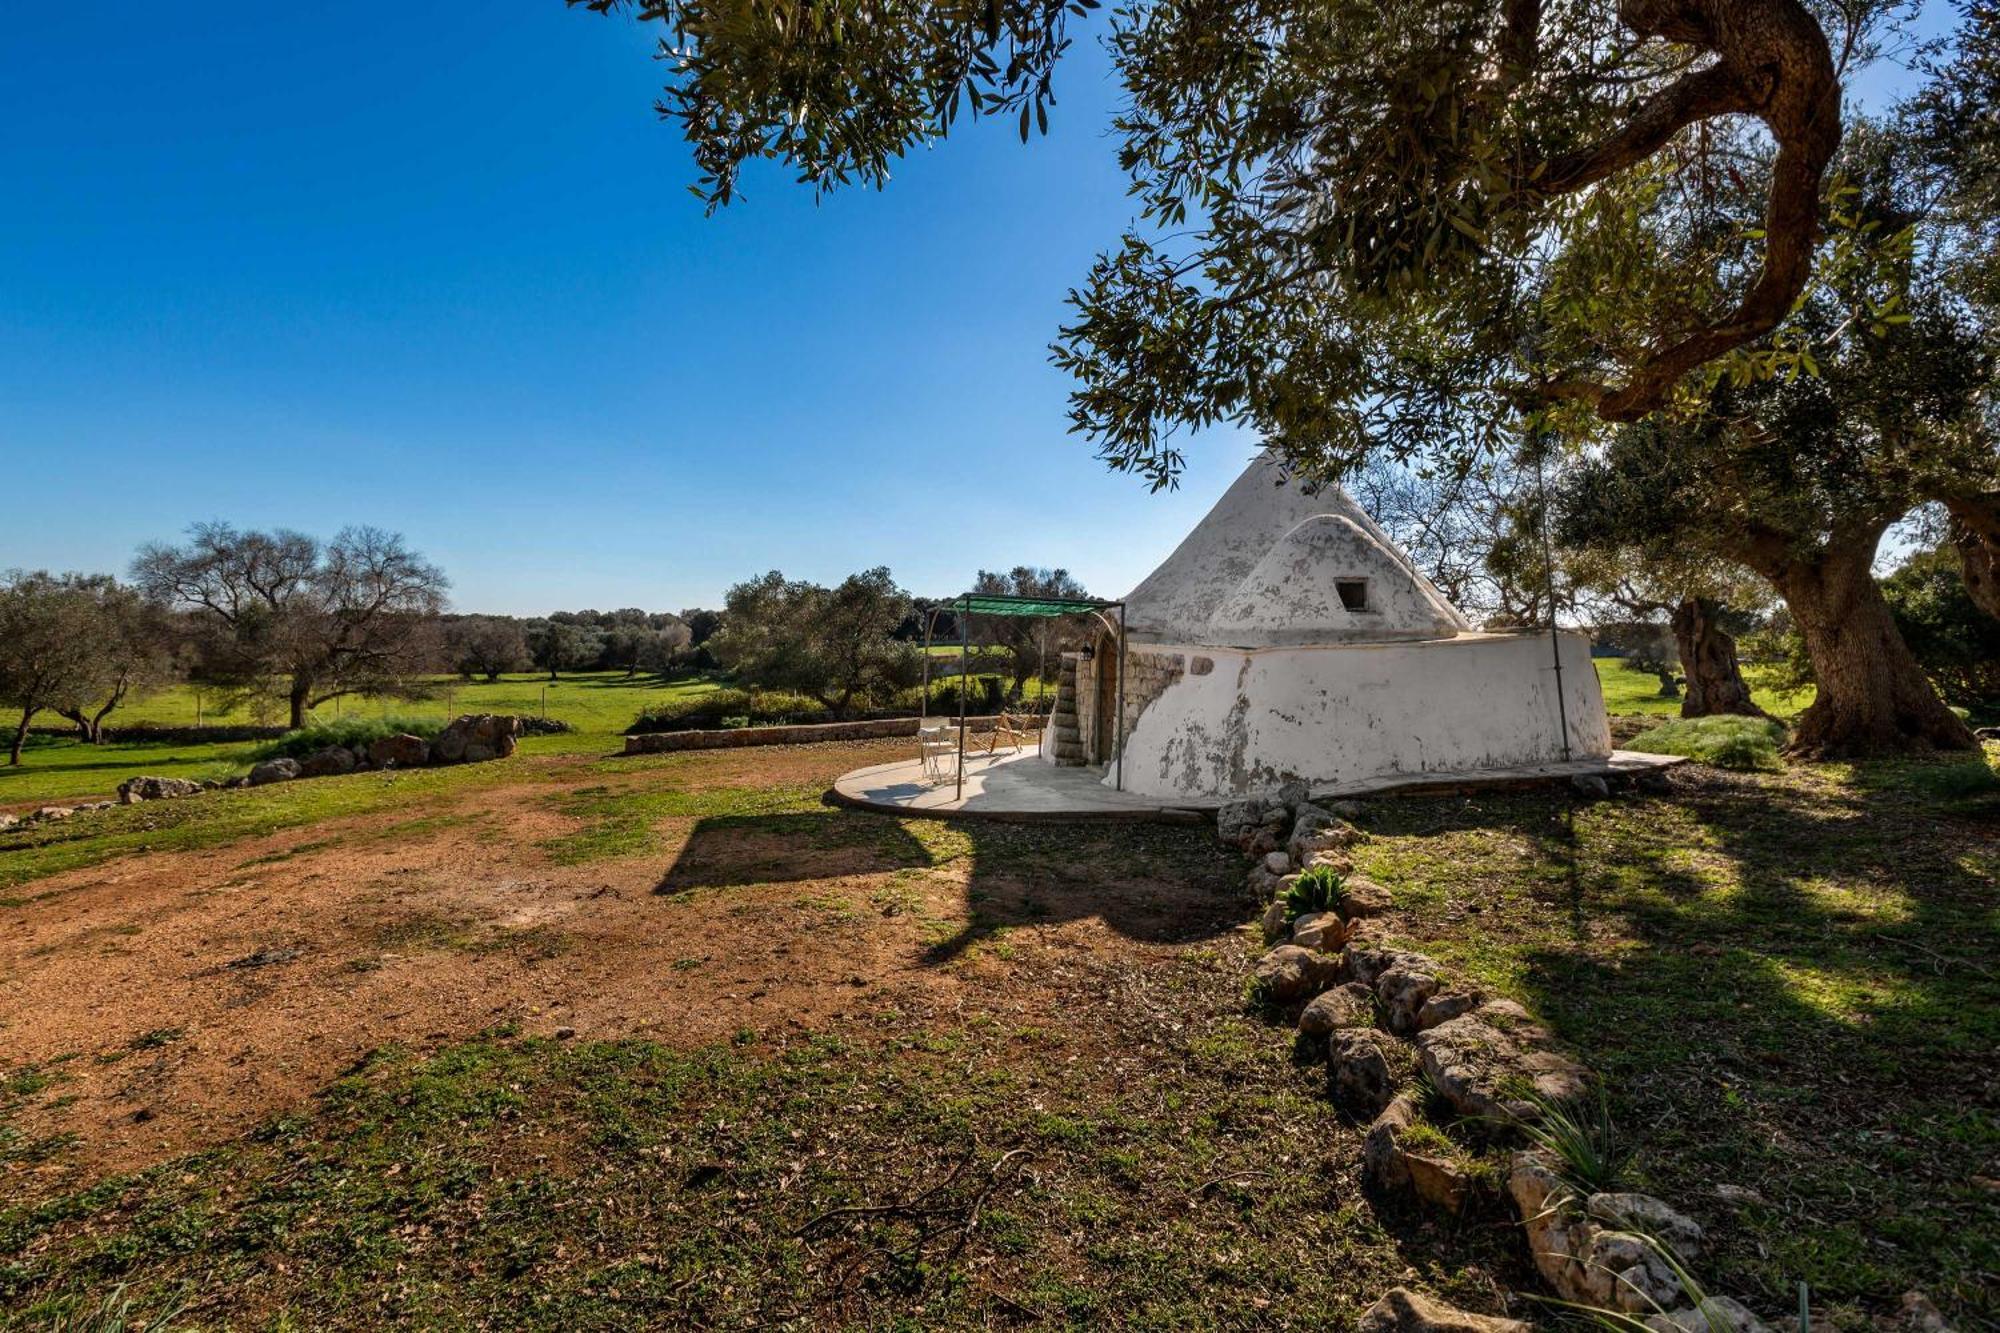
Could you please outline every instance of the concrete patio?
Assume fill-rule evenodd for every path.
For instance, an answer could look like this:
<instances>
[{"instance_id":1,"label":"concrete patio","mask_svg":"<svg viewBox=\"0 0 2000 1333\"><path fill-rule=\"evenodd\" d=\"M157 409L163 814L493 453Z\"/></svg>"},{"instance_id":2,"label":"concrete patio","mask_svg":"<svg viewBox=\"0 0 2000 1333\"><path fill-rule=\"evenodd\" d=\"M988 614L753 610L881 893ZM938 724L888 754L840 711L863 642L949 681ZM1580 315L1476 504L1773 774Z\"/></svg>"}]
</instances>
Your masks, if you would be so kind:
<instances>
[{"instance_id":1,"label":"concrete patio","mask_svg":"<svg viewBox=\"0 0 2000 1333\"><path fill-rule=\"evenodd\" d=\"M1020 822L1056 822L1070 820L1121 820L1185 822L1207 819L1216 806L1172 803L1104 786L1102 769L1054 766L1028 748L1017 753L967 757L962 795L949 778L941 782L924 776L920 758L852 770L838 778L829 796L847 807L899 815L934 818L973 818ZM1607 757L1469 772L1434 772L1392 775L1315 789L1313 797L1328 799L1543 784L1589 775L1614 780L1685 763L1682 757L1615 750Z\"/></svg>"}]
</instances>

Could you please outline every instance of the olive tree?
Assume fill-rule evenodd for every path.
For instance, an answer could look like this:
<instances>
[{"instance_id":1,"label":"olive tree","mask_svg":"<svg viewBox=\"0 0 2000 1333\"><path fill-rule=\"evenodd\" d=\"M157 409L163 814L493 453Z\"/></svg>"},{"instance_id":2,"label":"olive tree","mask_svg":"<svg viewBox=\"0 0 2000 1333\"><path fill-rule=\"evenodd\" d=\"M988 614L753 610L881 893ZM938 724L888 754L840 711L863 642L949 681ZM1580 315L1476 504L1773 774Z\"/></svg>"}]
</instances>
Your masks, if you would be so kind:
<instances>
[{"instance_id":1,"label":"olive tree","mask_svg":"<svg viewBox=\"0 0 2000 1333\"><path fill-rule=\"evenodd\" d=\"M802 692L826 705L836 718L847 718L859 701L876 698L914 682L920 663L918 649L890 637L909 611L909 596L897 587L888 569L878 567L849 577L832 589L803 580L788 580L777 570L730 588L722 628L707 644L723 667L750 683Z\"/></svg>"},{"instance_id":2,"label":"olive tree","mask_svg":"<svg viewBox=\"0 0 2000 1333\"><path fill-rule=\"evenodd\" d=\"M143 548L132 566L135 580L149 596L192 614L205 678L254 696L283 699L291 728L304 727L309 709L339 696L407 688L414 677L439 665L438 620L448 582L440 570L406 545L400 535L365 526L343 529L330 543L284 529L267 532L240 530L224 522L195 524L182 545L154 544Z\"/></svg>"},{"instance_id":3,"label":"olive tree","mask_svg":"<svg viewBox=\"0 0 2000 1333\"><path fill-rule=\"evenodd\" d=\"M96 712L98 702L111 695L113 708L124 692L119 676L133 669L119 640L122 626L107 606L107 580L99 577L14 571L0 582L0 702L20 712L10 747L9 765L20 766L26 738L34 717L45 710L67 714L93 708L85 717L100 721L108 707Z\"/></svg>"},{"instance_id":4,"label":"olive tree","mask_svg":"<svg viewBox=\"0 0 2000 1333\"><path fill-rule=\"evenodd\" d=\"M1090 641L1095 628L1078 617L1031 618L982 615L975 620L975 642L1000 649L1008 655L1013 693L1019 696L1028 680L1058 667L1062 650ZM1017 566L1005 573L980 570L971 589L976 594L1087 600L1089 593L1067 570Z\"/></svg>"},{"instance_id":5,"label":"olive tree","mask_svg":"<svg viewBox=\"0 0 2000 1333\"><path fill-rule=\"evenodd\" d=\"M1822 180L1841 138L1841 72L1822 20L1834 22L1843 56L1864 48L1880 0L1321 0L1130 0L1111 17L1107 39L1126 97L1113 128L1140 214L1077 288L1054 357L1076 377L1071 416L1110 463L1169 485L1181 468L1174 431L1224 420L1248 424L1303 463L1348 465L1371 452L1457 451L1491 444L1524 400L1569 403L1609 421L1629 421L1665 405L1691 374L1769 334L1795 303L1812 273ZM983 117L1007 119L1025 139L1048 122L1057 67L1096 0L979 0L884 9L855 0L767 4L728 0L570 0L660 25L668 81L660 108L688 140L711 208L736 199L745 163L773 158L818 190L884 183L896 158ZM1699 281L1657 280L1621 291L1577 284L1580 271L1625 263L1601 217L1639 198L1670 227L1687 216L1689 193L1659 186L1746 119L1775 147L1755 239L1685 249Z\"/></svg>"}]
</instances>

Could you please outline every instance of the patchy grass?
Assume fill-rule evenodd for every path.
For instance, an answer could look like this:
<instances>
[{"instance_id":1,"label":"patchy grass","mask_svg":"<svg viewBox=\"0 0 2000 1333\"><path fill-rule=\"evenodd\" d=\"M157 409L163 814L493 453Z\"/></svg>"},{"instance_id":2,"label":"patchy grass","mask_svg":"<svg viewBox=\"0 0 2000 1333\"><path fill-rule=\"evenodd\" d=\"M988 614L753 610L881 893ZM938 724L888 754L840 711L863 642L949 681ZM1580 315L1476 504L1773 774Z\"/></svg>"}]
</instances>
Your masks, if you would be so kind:
<instances>
[{"instance_id":1,"label":"patchy grass","mask_svg":"<svg viewBox=\"0 0 2000 1333\"><path fill-rule=\"evenodd\" d=\"M1675 720L1658 725L1626 742L1623 748L1645 753L1683 756L1723 768L1739 770L1774 770L1781 767L1779 752L1788 732L1782 723L1769 719L1719 715L1699 718Z\"/></svg>"},{"instance_id":2,"label":"patchy grass","mask_svg":"<svg viewBox=\"0 0 2000 1333\"><path fill-rule=\"evenodd\" d=\"M511 761L406 771L373 772L209 793L185 799L149 802L78 814L65 820L0 833L0 888L17 888L44 877L133 854L196 850L351 816L422 805L481 787L574 779L575 763ZM5 901L17 904L26 899L17 892Z\"/></svg>"},{"instance_id":3,"label":"patchy grass","mask_svg":"<svg viewBox=\"0 0 2000 1333\"><path fill-rule=\"evenodd\" d=\"M1801 1279L1847 1328L1893 1308L1901 1291L1922 1288L1968 1327L2000 1318L1991 1276L2000 1262L2000 1118L1993 1099L2000 1047L2000 794L1942 804L1930 794L1959 763L1914 761L1739 774L1677 772L1672 799L1629 798L1575 807L1536 794L1373 804L1356 866L1397 893L1399 939L1532 1006L1607 1079L1613 1119L1630 1137L1639 1185L1687 1207L1712 1231L1705 1279L1770 1314L1787 1308ZM1723 1184L1753 1191L1735 1199L1716 1193Z\"/></svg>"},{"instance_id":4,"label":"patchy grass","mask_svg":"<svg viewBox=\"0 0 2000 1333\"><path fill-rule=\"evenodd\" d=\"M1630 669L1623 659L1599 658L1594 661L1607 710L1611 715L1636 715L1679 716L1681 699L1660 696L1658 678L1650 673ZM1751 663L1743 668L1746 681L1751 685L1753 701L1776 717L1792 718L1811 704L1815 692L1810 686L1800 691L1779 690L1771 684L1771 671Z\"/></svg>"},{"instance_id":5,"label":"patchy grass","mask_svg":"<svg viewBox=\"0 0 2000 1333\"><path fill-rule=\"evenodd\" d=\"M388 1048L260 1133L81 1190L36 1182L64 1144L11 1133L10 1110L65 1095L65 1067L51 1060L0 1079L0 1159L25 1187L0 1209L0 1327L35 1327L93 1307L120 1282L141 1318L186 1295L190 1325L249 1327L984 1327L992 1325L1345 1328L1384 1288L1402 1281L1483 1311L1532 1284L1515 1232L1491 1203L1460 1222L1375 1209L1358 1192L1359 1134L1324 1099L1320 1072L1292 1063L1290 1034L1244 1009L1245 941L1173 918L1146 886L1233 883L1241 869L1194 828L958 826L824 809L814 787L745 785L742 756L720 753L610 762L546 755L530 764L531 801L577 822L541 850L573 865L657 855L661 910L741 910L735 890L798 881L797 898L845 929L924 927L903 973L836 981L878 995L922 972L954 983L852 1008L821 1030L733 1014L708 1047L523 1039L504 1030L422 1055ZM1634 1183L1697 1215L1713 1239L1703 1281L1774 1316L1806 1280L1834 1330L1856 1333L1919 1287L1962 1328L2000 1321L1990 1275L2000 1267L2000 1130L1994 1103L2000 1034L2000 795L1958 761L1674 773L1669 795L1572 806L1563 792L1371 802L1356 867L1394 891L1393 937L1532 1007L1604 1077ZM411 915L404 947L586 958L582 938L545 927L480 932L437 905ZM354 790L421 823L479 769L305 783L238 795L317 800L311 789ZM660 969L733 995L742 967L698 944ZM964 911L924 913L943 876L965 883ZM181 1050L95 1054L127 1069ZM109 820L84 827L79 844L134 834ZM286 805L247 826L315 817ZM234 822L181 835L226 842Z\"/></svg>"},{"instance_id":6,"label":"patchy grass","mask_svg":"<svg viewBox=\"0 0 2000 1333\"><path fill-rule=\"evenodd\" d=\"M684 1053L646 1042L572 1043L496 1035L419 1059L387 1049L328 1090L319 1102L253 1136L131 1178L0 1215L0 1326L35 1326L124 1282L141 1312L185 1296L190 1321L264 1327L982 1327L1032 1318L1055 1326L1248 1327L1282 1311L1293 1328L1342 1328L1385 1287L1407 1280L1490 1309L1496 1285L1523 1277L1507 1237L1488 1228L1410 1229L1381 1221L1353 1193L1358 1139L1228 999L1241 959L1179 962L1117 978L1128 1019L1022 1029L979 1011L944 1026L888 1015L832 1038L741 1031L727 1043ZM1200 1016L1175 1039L1152 1016Z\"/></svg>"}]
</instances>

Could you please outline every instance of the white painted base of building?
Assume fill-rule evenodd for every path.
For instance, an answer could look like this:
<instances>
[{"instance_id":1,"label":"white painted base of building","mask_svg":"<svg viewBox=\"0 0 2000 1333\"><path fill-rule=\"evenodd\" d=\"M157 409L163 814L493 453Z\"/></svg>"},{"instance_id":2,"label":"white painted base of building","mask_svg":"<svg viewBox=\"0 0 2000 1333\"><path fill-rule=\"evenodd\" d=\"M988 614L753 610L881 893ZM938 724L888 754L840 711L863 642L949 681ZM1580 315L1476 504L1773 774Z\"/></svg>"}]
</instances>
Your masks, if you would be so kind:
<instances>
[{"instance_id":1,"label":"white painted base of building","mask_svg":"<svg viewBox=\"0 0 2000 1333\"><path fill-rule=\"evenodd\" d=\"M839 777L830 795L840 805L888 814L936 818L984 818L1017 822L1053 822L1083 820L1150 820L1176 822L1208 819L1220 801L1178 802L1107 788L1098 769L1056 767L1041 761L1032 750L1016 754L969 758L962 792L953 782L928 779L918 759L857 769ZM1407 774L1314 788L1316 800L1413 792L1431 789L1491 788L1565 781L1576 776L1624 778L1686 762L1680 757L1612 750L1607 756L1466 772Z\"/></svg>"},{"instance_id":2,"label":"white painted base of building","mask_svg":"<svg viewBox=\"0 0 2000 1333\"><path fill-rule=\"evenodd\" d=\"M1316 791L1356 791L1557 764L1567 759L1603 763L1613 752L1600 687L1583 636L1562 634L1560 673L1550 635L1469 633L1447 638L1244 649L1196 645L1132 644L1133 678L1153 683L1126 704L1123 790L1172 805L1211 805L1303 780Z\"/></svg>"}]
</instances>

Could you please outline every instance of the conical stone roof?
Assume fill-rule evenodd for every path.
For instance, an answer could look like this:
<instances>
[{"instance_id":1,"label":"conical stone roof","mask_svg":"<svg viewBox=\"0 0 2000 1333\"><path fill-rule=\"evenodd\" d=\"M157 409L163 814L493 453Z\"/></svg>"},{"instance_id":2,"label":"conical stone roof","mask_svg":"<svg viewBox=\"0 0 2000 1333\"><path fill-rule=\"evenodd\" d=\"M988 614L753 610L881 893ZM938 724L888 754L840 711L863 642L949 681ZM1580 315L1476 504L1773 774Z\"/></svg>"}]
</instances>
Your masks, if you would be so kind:
<instances>
[{"instance_id":1,"label":"conical stone roof","mask_svg":"<svg viewBox=\"0 0 2000 1333\"><path fill-rule=\"evenodd\" d=\"M1343 488L1333 484L1312 488L1286 475L1268 451L1259 455L1167 559L1127 597L1126 620L1133 641L1248 648L1447 638L1473 627L1409 561Z\"/></svg>"}]
</instances>

